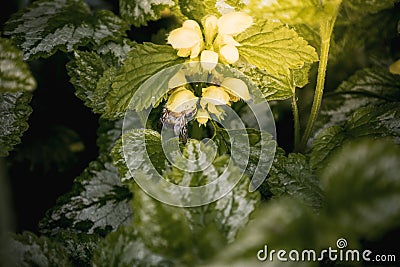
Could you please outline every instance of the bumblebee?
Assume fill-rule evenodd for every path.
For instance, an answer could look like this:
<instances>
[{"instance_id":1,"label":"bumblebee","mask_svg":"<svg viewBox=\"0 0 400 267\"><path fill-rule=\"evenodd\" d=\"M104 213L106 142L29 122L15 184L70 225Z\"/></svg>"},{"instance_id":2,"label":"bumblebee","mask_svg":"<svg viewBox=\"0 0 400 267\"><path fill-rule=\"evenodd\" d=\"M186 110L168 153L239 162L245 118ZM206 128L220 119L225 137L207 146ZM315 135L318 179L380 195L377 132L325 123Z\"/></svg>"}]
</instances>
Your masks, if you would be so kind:
<instances>
[{"instance_id":1,"label":"bumblebee","mask_svg":"<svg viewBox=\"0 0 400 267\"><path fill-rule=\"evenodd\" d=\"M174 112L165 107L164 107L161 118L160 119L164 127L168 127L172 129L173 129L175 135L178 136L183 143L186 143L188 138L187 123L194 115L196 113L196 109L192 110L187 110L180 112Z\"/></svg>"}]
</instances>

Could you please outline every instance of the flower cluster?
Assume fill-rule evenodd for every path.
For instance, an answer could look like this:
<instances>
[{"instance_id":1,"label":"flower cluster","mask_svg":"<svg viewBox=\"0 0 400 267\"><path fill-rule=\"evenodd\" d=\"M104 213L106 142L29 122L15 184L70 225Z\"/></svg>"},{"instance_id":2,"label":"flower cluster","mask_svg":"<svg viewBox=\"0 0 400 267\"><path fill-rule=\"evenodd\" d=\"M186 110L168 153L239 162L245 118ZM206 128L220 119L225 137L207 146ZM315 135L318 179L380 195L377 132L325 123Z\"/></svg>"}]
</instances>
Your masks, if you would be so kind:
<instances>
[{"instance_id":1,"label":"flower cluster","mask_svg":"<svg viewBox=\"0 0 400 267\"><path fill-rule=\"evenodd\" d=\"M223 114L223 110L219 107L223 105L231 105L232 102L238 102L240 99L247 100L251 99L247 85L240 79L228 77L223 80L220 86L213 85L202 89L202 93L201 98L195 96L193 92L182 85L186 82L185 75L179 72L170 80L170 86L173 87L178 86L172 90L166 104L166 109L173 114L184 116L188 114L195 114L196 119L200 125L205 125L210 118L210 114L214 114L218 118L222 118Z\"/></svg>"},{"instance_id":2,"label":"flower cluster","mask_svg":"<svg viewBox=\"0 0 400 267\"><path fill-rule=\"evenodd\" d=\"M202 22L204 38L199 24L193 20L186 20L181 27L170 32L168 38L168 42L174 48L178 50L177 55L181 57L189 57L193 60L200 56L200 61L204 69L208 70L212 70L219 61L223 63L231 64L236 63L239 59L239 53L237 48L240 44L233 37L242 32L253 24L253 18L244 12L231 12L218 18L213 15L209 15L203 18Z\"/></svg>"}]
</instances>

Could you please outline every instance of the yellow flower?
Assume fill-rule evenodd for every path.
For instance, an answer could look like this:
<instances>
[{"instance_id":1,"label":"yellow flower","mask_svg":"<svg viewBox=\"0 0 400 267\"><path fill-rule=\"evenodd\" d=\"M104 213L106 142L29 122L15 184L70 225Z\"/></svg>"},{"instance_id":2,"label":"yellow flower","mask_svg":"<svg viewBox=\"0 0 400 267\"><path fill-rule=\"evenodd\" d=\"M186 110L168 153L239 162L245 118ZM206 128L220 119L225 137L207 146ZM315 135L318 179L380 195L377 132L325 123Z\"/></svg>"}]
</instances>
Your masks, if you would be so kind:
<instances>
[{"instance_id":1,"label":"yellow flower","mask_svg":"<svg viewBox=\"0 0 400 267\"><path fill-rule=\"evenodd\" d=\"M195 96L192 91L188 90L183 87L178 87L180 88L175 89L170 96L165 107L169 110L176 113L188 112L195 110L198 99L199 98Z\"/></svg>"},{"instance_id":2,"label":"yellow flower","mask_svg":"<svg viewBox=\"0 0 400 267\"><path fill-rule=\"evenodd\" d=\"M215 43L219 49L219 53L223 61L224 61L230 64L233 64L237 62L239 58L239 53L236 47L240 45L233 37L245 30L253 24L253 20L251 16L243 12L232 12L222 16L218 20L218 34L215 40Z\"/></svg>"},{"instance_id":3,"label":"yellow flower","mask_svg":"<svg viewBox=\"0 0 400 267\"><path fill-rule=\"evenodd\" d=\"M186 20L181 27L170 32L168 39L168 43L171 44L174 49L178 49L178 56L182 57L186 57L190 55L191 58L196 58L200 53L203 48L203 38L199 24L193 20Z\"/></svg>"},{"instance_id":4,"label":"yellow flower","mask_svg":"<svg viewBox=\"0 0 400 267\"><path fill-rule=\"evenodd\" d=\"M206 110L202 109L197 110L196 119L200 125L205 125L210 118L209 114Z\"/></svg>"},{"instance_id":5,"label":"yellow flower","mask_svg":"<svg viewBox=\"0 0 400 267\"><path fill-rule=\"evenodd\" d=\"M235 46L230 44L225 44L227 45L223 45L220 49L220 54L222 58L222 60L228 62L226 63L232 64L236 63L239 59L239 54L238 50Z\"/></svg>"},{"instance_id":6,"label":"yellow flower","mask_svg":"<svg viewBox=\"0 0 400 267\"><path fill-rule=\"evenodd\" d=\"M247 85L242 80L235 78L234 78L229 77L224 79L221 85L221 86L225 88L228 93L231 94L231 100L234 102L238 101L239 99L240 98L247 101L251 98Z\"/></svg>"},{"instance_id":7,"label":"yellow flower","mask_svg":"<svg viewBox=\"0 0 400 267\"><path fill-rule=\"evenodd\" d=\"M202 22L204 30L204 34L206 43L206 45L212 45L213 42L215 37L218 32L218 19L216 16L212 15L208 15L203 18Z\"/></svg>"},{"instance_id":8,"label":"yellow flower","mask_svg":"<svg viewBox=\"0 0 400 267\"><path fill-rule=\"evenodd\" d=\"M395 74L400 75L400 59L398 60L392 64L390 65L389 70L392 74Z\"/></svg>"},{"instance_id":9,"label":"yellow flower","mask_svg":"<svg viewBox=\"0 0 400 267\"><path fill-rule=\"evenodd\" d=\"M209 103L215 105L224 105L229 104L230 98L229 94L222 88L220 87L214 86L210 86L202 89L202 97L203 103Z\"/></svg>"},{"instance_id":10,"label":"yellow flower","mask_svg":"<svg viewBox=\"0 0 400 267\"><path fill-rule=\"evenodd\" d=\"M219 18L218 21L218 30L219 34L226 35L234 36L242 32L252 25L253 21L252 17L247 14L248 13L240 12L232 12L227 14L226 14Z\"/></svg>"},{"instance_id":11,"label":"yellow flower","mask_svg":"<svg viewBox=\"0 0 400 267\"><path fill-rule=\"evenodd\" d=\"M232 12L222 16L219 18L213 15L208 15L203 18L202 21L204 32L205 43L207 50L202 51L204 48L204 42L202 33L199 24L193 20L186 20L181 27L170 32L168 39L168 43L172 45L173 48L178 49L178 56L183 57L189 57L192 59L196 58L201 52L201 56L200 60L204 69L210 71L214 69L219 60L224 63L233 64L239 60L239 53L236 47L241 45L233 37L245 30L253 24L253 20L251 16L243 12Z\"/></svg>"}]
</instances>

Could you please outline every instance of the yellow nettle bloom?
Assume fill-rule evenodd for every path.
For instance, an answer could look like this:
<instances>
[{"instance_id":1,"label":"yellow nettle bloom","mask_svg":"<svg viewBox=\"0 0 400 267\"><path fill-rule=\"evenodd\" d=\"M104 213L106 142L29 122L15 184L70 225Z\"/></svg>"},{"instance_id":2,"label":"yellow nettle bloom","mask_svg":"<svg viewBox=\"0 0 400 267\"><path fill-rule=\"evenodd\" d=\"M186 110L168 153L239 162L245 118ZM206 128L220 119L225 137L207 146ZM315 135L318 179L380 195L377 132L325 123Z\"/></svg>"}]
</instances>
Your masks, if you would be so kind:
<instances>
[{"instance_id":1,"label":"yellow nettle bloom","mask_svg":"<svg viewBox=\"0 0 400 267\"><path fill-rule=\"evenodd\" d=\"M192 20L186 20L181 27L170 32L167 42L171 44L173 48L178 49L178 56L182 57L186 57L190 55L191 58L196 58L199 54L203 48L203 38L201 30L199 25L196 21Z\"/></svg>"},{"instance_id":2,"label":"yellow nettle bloom","mask_svg":"<svg viewBox=\"0 0 400 267\"><path fill-rule=\"evenodd\" d=\"M189 112L195 110L198 99L193 93L193 92L183 87L179 87L173 91L168 100L166 106L167 109L173 112L178 113Z\"/></svg>"},{"instance_id":3,"label":"yellow nettle bloom","mask_svg":"<svg viewBox=\"0 0 400 267\"><path fill-rule=\"evenodd\" d=\"M190 55L191 60L195 58L201 53L200 60L204 69L211 71L220 59L222 62L230 64L236 63L239 59L239 53L236 47L240 45L233 37L244 31L253 24L253 20L251 16L243 12L232 12L222 16L219 18L213 15L209 15L203 18L202 22L204 31L205 46L207 50L202 51L204 48L204 40L198 23L192 20L187 20L183 23L182 27L174 30L168 35L168 43L178 50L178 56L183 57L187 57Z\"/></svg>"},{"instance_id":4,"label":"yellow nettle bloom","mask_svg":"<svg viewBox=\"0 0 400 267\"><path fill-rule=\"evenodd\" d=\"M229 94L221 87L215 86L210 86L202 89L202 97L203 103L209 103L215 105L224 105L229 104L230 98Z\"/></svg>"},{"instance_id":5,"label":"yellow nettle bloom","mask_svg":"<svg viewBox=\"0 0 400 267\"><path fill-rule=\"evenodd\" d=\"M215 39L214 46L216 45L222 60L230 64L236 63L239 59L239 53L236 47L241 45L232 37L237 35L245 30L253 24L253 18L246 13L242 12L233 12L224 15L218 19L218 33Z\"/></svg>"},{"instance_id":6,"label":"yellow nettle bloom","mask_svg":"<svg viewBox=\"0 0 400 267\"><path fill-rule=\"evenodd\" d=\"M221 85L221 86L225 88L227 92L231 95L231 101L236 102L240 99L242 99L246 101L250 99L251 98L247 85L242 80L235 78L234 78L229 77L224 79Z\"/></svg>"},{"instance_id":7,"label":"yellow nettle bloom","mask_svg":"<svg viewBox=\"0 0 400 267\"><path fill-rule=\"evenodd\" d=\"M389 70L392 74L395 74L400 75L400 59L394 62L394 63L390 65Z\"/></svg>"},{"instance_id":8,"label":"yellow nettle bloom","mask_svg":"<svg viewBox=\"0 0 400 267\"><path fill-rule=\"evenodd\" d=\"M187 89L183 86L179 86L172 90L166 105L167 109L175 113L179 113L183 116L187 114L191 113L197 109L198 101L200 102L200 106L196 113L195 118L200 125L205 125L210 118L210 114L214 114L218 118L222 118L224 114L223 109L219 106L228 105L241 99L248 100L251 98L246 84L241 80L236 78L228 77L223 80L221 86L210 86L202 89L202 97L199 101L199 97L196 97L192 91ZM184 75L179 72L170 80L174 80L173 85L183 83L184 79Z\"/></svg>"}]
</instances>

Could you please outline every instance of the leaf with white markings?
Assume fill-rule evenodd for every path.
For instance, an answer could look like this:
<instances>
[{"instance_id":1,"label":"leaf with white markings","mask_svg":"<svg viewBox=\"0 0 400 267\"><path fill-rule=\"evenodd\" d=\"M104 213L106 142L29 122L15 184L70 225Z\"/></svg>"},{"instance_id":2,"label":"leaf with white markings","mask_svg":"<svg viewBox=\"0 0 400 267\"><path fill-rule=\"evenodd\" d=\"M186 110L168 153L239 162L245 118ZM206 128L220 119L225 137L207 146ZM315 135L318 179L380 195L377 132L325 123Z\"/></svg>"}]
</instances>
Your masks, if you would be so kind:
<instances>
[{"instance_id":1,"label":"leaf with white markings","mask_svg":"<svg viewBox=\"0 0 400 267\"><path fill-rule=\"evenodd\" d=\"M7 243L7 247L0 247L0 258L5 257L4 253L7 253L7 258L13 261L7 266L36 266L40 267L57 266L66 266L64 267L72 266L68 259L67 250L58 243L53 241L48 238L43 236L39 237L29 232L24 232L21 234L15 234L9 237L9 241Z\"/></svg>"},{"instance_id":2,"label":"leaf with white markings","mask_svg":"<svg viewBox=\"0 0 400 267\"><path fill-rule=\"evenodd\" d=\"M52 1L44 0L40 0L34 2L26 8L13 15L7 22L5 26L4 33L11 36L15 43L21 48L24 53L24 59L32 59L40 57L49 57L58 50L70 52L77 47L86 45L90 43L97 46L102 44L109 40L117 40L124 36L125 32L128 28L125 22L108 10L101 10L97 11L92 14L87 4L81 0L56 0Z\"/></svg>"},{"instance_id":3,"label":"leaf with white markings","mask_svg":"<svg viewBox=\"0 0 400 267\"><path fill-rule=\"evenodd\" d=\"M299 200L305 204L315 209L320 209L323 204L323 193L319 184L319 180L312 171L306 158L302 154L296 153L289 154L286 158L282 149L278 151L275 156L274 162L269 173L269 178L267 179L268 187L272 194L276 196L289 196Z\"/></svg>"},{"instance_id":4,"label":"leaf with white markings","mask_svg":"<svg viewBox=\"0 0 400 267\"><path fill-rule=\"evenodd\" d=\"M27 121L32 111L32 109L29 105L32 97L31 93L20 91L15 93L7 92L0 92L0 156L7 156L10 150L12 150L15 145L21 142L20 137L29 127Z\"/></svg>"},{"instance_id":5,"label":"leaf with white markings","mask_svg":"<svg viewBox=\"0 0 400 267\"><path fill-rule=\"evenodd\" d=\"M75 51L73 60L72 60L66 65L67 67L68 73L71 78L71 82L74 86L76 90L76 94L80 99L84 101L85 105L91 108L96 113L104 113L105 109L105 98L111 90L111 86L121 62L125 59L127 52L131 50L133 43L125 41L121 44L113 42L109 42L101 46L94 51L87 52L81 51Z\"/></svg>"},{"instance_id":6,"label":"leaf with white markings","mask_svg":"<svg viewBox=\"0 0 400 267\"><path fill-rule=\"evenodd\" d=\"M20 50L13 46L12 42L8 39L0 38L0 92L8 92L29 91L33 91L36 87L36 82L31 73L28 66L22 59L23 55Z\"/></svg>"},{"instance_id":7,"label":"leaf with white markings","mask_svg":"<svg viewBox=\"0 0 400 267\"><path fill-rule=\"evenodd\" d=\"M120 0L119 4L121 15L126 21L132 24L137 27L146 26L148 21L152 21L160 19L162 13L165 9L170 8L175 6L175 1L171 0Z\"/></svg>"},{"instance_id":8,"label":"leaf with white markings","mask_svg":"<svg viewBox=\"0 0 400 267\"><path fill-rule=\"evenodd\" d=\"M129 224L132 212L129 206L129 200L133 197L128 189L121 184L117 169L112 164L105 156L100 156L98 160L92 162L80 176L76 178L72 190L68 193L58 199L55 207L47 212L45 217L40 223L39 228L42 233L53 235L66 230L78 233L94 233L104 235L109 232L116 229L119 225Z\"/></svg>"}]
</instances>

